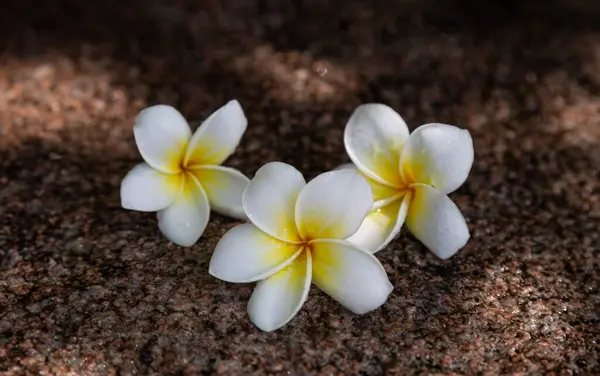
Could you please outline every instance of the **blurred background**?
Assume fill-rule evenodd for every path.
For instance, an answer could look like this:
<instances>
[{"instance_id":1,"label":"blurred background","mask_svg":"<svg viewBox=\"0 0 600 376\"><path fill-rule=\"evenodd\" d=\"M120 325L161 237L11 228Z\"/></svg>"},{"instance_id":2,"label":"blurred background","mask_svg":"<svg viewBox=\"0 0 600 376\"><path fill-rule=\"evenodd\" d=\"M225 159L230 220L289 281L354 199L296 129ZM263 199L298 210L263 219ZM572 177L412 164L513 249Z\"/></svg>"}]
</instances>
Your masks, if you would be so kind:
<instances>
[{"instance_id":1,"label":"blurred background","mask_svg":"<svg viewBox=\"0 0 600 376\"><path fill-rule=\"evenodd\" d=\"M318 374L549 374L600 374L600 239L600 3L594 0L517 1L434 0L354 1L328 0L193 0L19 0L0 3L0 371L15 374L41 371L57 374ZM262 164L276 160L292 163L310 178L347 160L342 142L343 127L354 108L365 101L392 105L412 128L428 122L443 122L469 129L475 142L475 162L468 182L451 196L466 217L473 238L453 259L440 262L406 232L379 256L396 288L386 305L372 314L356 317L315 289L295 321L276 333L260 333L248 320L245 308L253 286L228 284L212 279L205 271L216 240L235 223L215 214L202 240L191 248L174 247L159 235L154 214L123 211L119 205L119 181L140 158L133 141L132 120L140 109L156 103L173 104L195 125L233 97L241 102L250 124L238 152L227 162L251 177Z\"/></svg>"}]
</instances>

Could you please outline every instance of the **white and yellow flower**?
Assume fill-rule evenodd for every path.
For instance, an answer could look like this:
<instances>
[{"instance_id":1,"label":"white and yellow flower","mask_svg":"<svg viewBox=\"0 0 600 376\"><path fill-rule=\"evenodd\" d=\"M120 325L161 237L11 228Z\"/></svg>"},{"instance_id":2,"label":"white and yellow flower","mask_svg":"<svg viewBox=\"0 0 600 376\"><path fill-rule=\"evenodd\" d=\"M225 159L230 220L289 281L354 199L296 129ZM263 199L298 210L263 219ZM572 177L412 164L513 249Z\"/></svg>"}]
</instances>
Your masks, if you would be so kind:
<instances>
[{"instance_id":1,"label":"white and yellow flower","mask_svg":"<svg viewBox=\"0 0 600 376\"><path fill-rule=\"evenodd\" d=\"M123 208L146 212L157 212L159 230L172 242L182 246L190 246L200 238L208 222L211 208L219 213L241 219L246 219L242 205L242 193L250 180L235 169L219 165L234 152L247 126L247 120L238 101L231 100L205 120L193 135L188 124L181 114L171 106L159 105L149 107L141 111L137 116L134 127L134 137L141 155L145 162L137 165L126 175L121 184L121 200Z\"/></svg>"},{"instance_id":2,"label":"white and yellow flower","mask_svg":"<svg viewBox=\"0 0 600 376\"><path fill-rule=\"evenodd\" d=\"M367 179L373 191L375 201L372 210L356 234L350 237L349 241L374 252L380 250L396 237L405 221L412 234L441 259L449 258L465 245L470 236L464 218L457 207L447 195L462 185L469 174L474 158L473 141L468 131L454 126L436 123L423 125L410 134L406 123L394 110L384 104L365 104L358 107L349 119L344 132L344 142L346 150L353 163L341 168L356 167Z\"/></svg>"},{"instance_id":3,"label":"white and yellow flower","mask_svg":"<svg viewBox=\"0 0 600 376\"><path fill-rule=\"evenodd\" d=\"M263 331L270 331L280 328L295 316L307 298L311 282L351 311L361 314L374 310L383 304L393 289L381 264L372 254L344 240L357 230L372 206L373 200L371 190L366 180L353 170L334 171L322 174L306 184L302 174L290 165L278 162L271 162L259 169L243 193L243 207L251 223L243 224L229 230L218 243L210 263L209 274L228 282L241 283L259 281L248 304L248 311L251 321Z\"/></svg>"}]
</instances>

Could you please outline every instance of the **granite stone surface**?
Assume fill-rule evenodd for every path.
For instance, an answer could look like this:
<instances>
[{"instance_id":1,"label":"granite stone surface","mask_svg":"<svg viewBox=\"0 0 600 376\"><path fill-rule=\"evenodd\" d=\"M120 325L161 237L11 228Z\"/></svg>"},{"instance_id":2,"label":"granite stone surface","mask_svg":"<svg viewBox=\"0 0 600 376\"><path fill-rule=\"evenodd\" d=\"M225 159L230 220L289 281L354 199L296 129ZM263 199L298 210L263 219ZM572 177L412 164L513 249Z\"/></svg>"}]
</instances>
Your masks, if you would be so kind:
<instances>
[{"instance_id":1,"label":"granite stone surface","mask_svg":"<svg viewBox=\"0 0 600 376\"><path fill-rule=\"evenodd\" d=\"M0 375L464 375L600 375L600 13L597 6L586 8L586 1L570 2L429 0L364 1L114 0L19 0L0 3ZM343 128L353 109L363 102L383 102L398 110L412 129L427 122L444 122L470 129L475 145L475 162L468 181L451 196L466 217L472 238L462 250L447 262L437 259L406 231L385 250L378 254L395 288L386 304L370 314L357 317L314 287L298 316L278 332L263 333L251 324L245 310L253 285L220 282L206 273L211 254L219 237L238 222L213 214L204 238L187 249L170 244L158 232L155 214L122 210L119 199L120 180L140 158L133 140L132 119L141 108L158 103L174 104L194 125L232 97L240 101L250 122L238 152L226 162L251 177L262 164L276 160L294 164L309 179L346 161L342 140Z\"/></svg>"}]
</instances>

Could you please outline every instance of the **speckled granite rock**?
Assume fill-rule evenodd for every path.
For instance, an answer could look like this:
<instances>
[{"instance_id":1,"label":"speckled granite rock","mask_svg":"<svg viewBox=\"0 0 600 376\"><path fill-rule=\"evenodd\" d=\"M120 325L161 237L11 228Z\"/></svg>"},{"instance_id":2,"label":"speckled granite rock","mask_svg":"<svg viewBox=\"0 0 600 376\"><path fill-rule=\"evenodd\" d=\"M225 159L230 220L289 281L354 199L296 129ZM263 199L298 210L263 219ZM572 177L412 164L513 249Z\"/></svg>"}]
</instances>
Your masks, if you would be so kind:
<instances>
[{"instance_id":1,"label":"speckled granite rock","mask_svg":"<svg viewBox=\"0 0 600 376\"><path fill-rule=\"evenodd\" d=\"M593 14L544 4L543 12L519 2L427 1L304 1L302 7L287 1L224 1L220 9L215 1L144 1L22 0L2 3L0 14L0 366L1 374L112 375L154 374L171 375L216 374L238 375L467 374L600 374L600 178L600 24ZM261 333L249 322L245 309L253 286L223 283L207 275L208 260L219 237L236 222L214 215L203 239L191 248L179 248L160 238L154 215L121 210L118 191L120 179L139 158L132 139L132 119L140 108L157 102L175 104L190 120L201 119L232 97L240 100L250 121L241 149L227 162L251 176L264 162L280 160L294 164L310 178L345 161L341 134L353 107L368 101L384 102L396 108L413 128L424 122L441 121L468 127L474 138L477 158L468 182L452 196L466 217L473 238L451 261L439 261L406 232L379 256L396 288L387 304L369 315L355 316L314 288L306 305L291 323L275 333Z\"/></svg>"}]
</instances>

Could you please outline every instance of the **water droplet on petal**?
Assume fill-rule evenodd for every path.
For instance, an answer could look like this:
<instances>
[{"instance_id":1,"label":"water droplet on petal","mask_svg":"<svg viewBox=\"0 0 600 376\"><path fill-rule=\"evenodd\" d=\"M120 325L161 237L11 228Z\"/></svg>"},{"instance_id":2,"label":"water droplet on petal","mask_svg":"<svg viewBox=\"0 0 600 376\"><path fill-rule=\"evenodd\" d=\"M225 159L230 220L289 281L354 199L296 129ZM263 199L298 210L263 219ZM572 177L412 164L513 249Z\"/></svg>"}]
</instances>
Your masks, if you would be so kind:
<instances>
[{"instance_id":1,"label":"water droplet on petal","mask_svg":"<svg viewBox=\"0 0 600 376\"><path fill-rule=\"evenodd\" d=\"M439 233L444 233L448 232L449 228L447 224L439 224L437 229Z\"/></svg>"}]
</instances>

